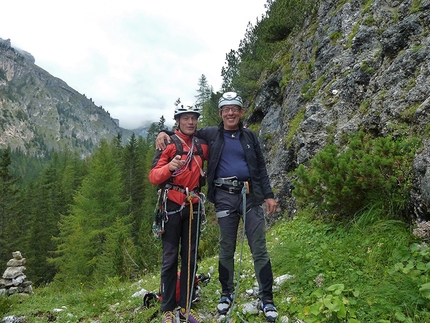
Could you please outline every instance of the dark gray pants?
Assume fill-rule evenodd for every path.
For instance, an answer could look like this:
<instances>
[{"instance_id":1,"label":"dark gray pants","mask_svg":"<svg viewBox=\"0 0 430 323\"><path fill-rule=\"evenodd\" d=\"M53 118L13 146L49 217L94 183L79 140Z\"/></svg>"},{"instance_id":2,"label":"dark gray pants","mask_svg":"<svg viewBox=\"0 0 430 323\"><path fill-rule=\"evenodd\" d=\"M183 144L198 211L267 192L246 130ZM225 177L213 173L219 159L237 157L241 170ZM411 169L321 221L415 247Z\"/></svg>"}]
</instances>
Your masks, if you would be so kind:
<instances>
[{"instance_id":1,"label":"dark gray pants","mask_svg":"<svg viewBox=\"0 0 430 323\"><path fill-rule=\"evenodd\" d=\"M222 293L234 293L234 255L236 248L239 224L242 217L242 194L231 194L218 188L215 197L216 201L215 206L220 231L219 248L219 278L222 288ZM269 300L273 300L272 286L273 284L273 276L270 259L266 245L264 212L261 206L251 206L253 202L247 199L248 210L245 220L245 231L249 246L253 257L255 273L259 287L259 296L263 303ZM239 237L242 236L240 232Z\"/></svg>"}]
</instances>

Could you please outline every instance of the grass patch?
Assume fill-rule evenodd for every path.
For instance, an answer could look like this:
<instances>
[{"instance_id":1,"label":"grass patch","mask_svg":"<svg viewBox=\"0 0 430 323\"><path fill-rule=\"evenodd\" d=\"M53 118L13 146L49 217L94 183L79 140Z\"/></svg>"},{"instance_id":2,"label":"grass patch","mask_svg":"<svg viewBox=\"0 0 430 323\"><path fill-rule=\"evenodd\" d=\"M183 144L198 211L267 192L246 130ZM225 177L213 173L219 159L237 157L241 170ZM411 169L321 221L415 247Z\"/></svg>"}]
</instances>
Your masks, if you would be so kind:
<instances>
[{"instance_id":1,"label":"grass patch","mask_svg":"<svg viewBox=\"0 0 430 323\"><path fill-rule=\"evenodd\" d=\"M286 140L288 146L291 144L292 140L293 137L300 125L303 120L304 116L306 111L303 109L301 110L299 110L292 120L291 119L289 130L287 135Z\"/></svg>"},{"instance_id":2,"label":"grass patch","mask_svg":"<svg viewBox=\"0 0 430 323\"><path fill-rule=\"evenodd\" d=\"M267 242L275 278L288 274L293 277L275 288L274 296L281 320L288 317L291 323L300 318L303 322L428 322L430 318L430 306L428 300L428 290L430 251L427 246L418 244L409 227L403 221L386 219L370 208L348 222L341 222L335 219L322 221L313 210L303 210L292 220L281 219L267 231ZM99 286L61 286L52 284L43 288L36 288L33 296L0 298L0 308L2 317L9 315L24 316L28 322L146 322L153 323L162 321L158 303L149 308L142 308L142 297L131 297L140 290L158 291L159 273L145 275L137 282L122 282L118 279L112 279ZM240 228L236 253L236 269L241 268L236 310L231 315L234 322L265 322L263 315L243 314L242 310L245 303L251 302L257 298L246 293L256 285L253 262L246 239L242 256ZM199 263L198 273L212 272L211 282L202 288L202 301L196 304L195 309L201 313L206 313L205 322L216 322L216 307L220 292L217 270L217 255L203 258Z\"/></svg>"},{"instance_id":3,"label":"grass patch","mask_svg":"<svg viewBox=\"0 0 430 323\"><path fill-rule=\"evenodd\" d=\"M288 273L294 275L294 279L287 281L277 295L282 295L282 309L291 317L296 317L308 322L427 322L430 316L426 299L419 291L421 285L412 276L402 271L394 271L398 263L415 252L407 250L414 240L407 225L403 221L387 220L379 220L379 216L372 211L368 211L351 223L345 224L335 222L327 223L314 219L312 213L300 215L290 222L277 223L270 234L280 243L274 244L271 250L274 270L278 273ZM426 276L426 271L420 271L422 277Z\"/></svg>"}]
</instances>

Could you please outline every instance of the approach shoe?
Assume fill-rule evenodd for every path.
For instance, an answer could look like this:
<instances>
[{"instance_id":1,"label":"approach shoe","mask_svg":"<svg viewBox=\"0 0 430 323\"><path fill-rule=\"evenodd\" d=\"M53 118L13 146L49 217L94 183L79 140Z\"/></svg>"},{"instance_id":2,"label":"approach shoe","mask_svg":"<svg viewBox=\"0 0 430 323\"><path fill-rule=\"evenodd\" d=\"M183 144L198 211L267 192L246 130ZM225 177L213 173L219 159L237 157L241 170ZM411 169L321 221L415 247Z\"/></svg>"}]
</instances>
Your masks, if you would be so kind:
<instances>
[{"instance_id":1,"label":"approach shoe","mask_svg":"<svg viewBox=\"0 0 430 323\"><path fill-rule=\"evenodd\" d=\"M162 323L175 323L175 316L173 312L171 311L167 311L163 313Z\"/></svg>"},{"instance_id":2,"label":"approach shoe","mask_svg":"<svg viewBox=\"0 0 430 323\"><path fill-rule=\"evenodd\" d=\"M226 314L230 308L232 303L232 295L230 294L226 294L228 295L221 295L221 296L220 300L217 306L218 313L222 315Z\"/></svg>"},{"instance_id":3,"label":"approach shoe","mask_svg":"<svg viewBox=\"0 0 430 323\"><path fill-rule=\"evenodd\" d=\"M262 310L267 321L268 322L275 322L277 317L278 317L278 313L276 308L274 304L272 302L268 302L264 304L261 301L260 304L260 309Z\"/></svg>"},{"instance_id":4,"label":"approach shoe","mask_svg":"<svg viewBox=\"0 0 430 323\"><path fill-rule=\"evenodd\" d=\"M190 309L190 311L188 315L188 322L191 323L201 323L205 322L201 319L193 309ZM179 312L180 321L182 322L186 322L187 320L187 313L186 309L182 308L181 308Z\"/></svg>"}]
</instances>

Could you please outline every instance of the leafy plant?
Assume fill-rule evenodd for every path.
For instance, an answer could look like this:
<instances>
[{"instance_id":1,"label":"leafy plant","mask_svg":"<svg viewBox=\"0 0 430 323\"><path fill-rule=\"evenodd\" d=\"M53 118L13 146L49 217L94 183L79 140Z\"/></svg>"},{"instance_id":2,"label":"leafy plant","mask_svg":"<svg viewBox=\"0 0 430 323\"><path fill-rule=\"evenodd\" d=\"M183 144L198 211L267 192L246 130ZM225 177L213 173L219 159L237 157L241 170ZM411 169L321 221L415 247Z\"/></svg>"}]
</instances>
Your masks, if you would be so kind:
<instances>
[{"instance_id":1,"label":"leafy plant","mask_svg":"<svg viewBox=\"0 0 430 323\"><path fill-rule=\"evenodd\" d=\"M396 273L400 273L404 276L413 281L419 291L425 298L430 299L430 283L427 278L430 271L430 247L425 243L420 244L416 243L413 243L408 250L405 248L394 251L393 258L397 261L389 272L392 276Z\"/></svg>"},{"instance_id":2,"label":"leafy plant","mask_svg":"<svg viewBox=\"0 0 430 323\"><path fill-rule=\"evenodd\" d=\"M314 302L313 304L305 307L304 310L304 315L307 316L311 315L313 318L305 320L308 322L324 322L348 319L348 322L354 323L361 322L356 319L355 311L347 307L350 302L346 293L344 284L340 283L338 284L334 284L326 288L321 288L317 289L311 293L311 298Z\"/></svg>"}]
</instances>

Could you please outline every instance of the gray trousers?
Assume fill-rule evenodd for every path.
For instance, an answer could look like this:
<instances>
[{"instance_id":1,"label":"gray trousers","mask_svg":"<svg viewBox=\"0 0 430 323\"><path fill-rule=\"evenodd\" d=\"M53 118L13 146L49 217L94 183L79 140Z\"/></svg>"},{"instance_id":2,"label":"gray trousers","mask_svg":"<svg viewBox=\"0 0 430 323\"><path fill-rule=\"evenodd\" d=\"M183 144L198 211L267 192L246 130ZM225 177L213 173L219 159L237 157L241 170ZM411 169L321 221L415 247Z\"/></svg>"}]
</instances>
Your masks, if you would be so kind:
<instances>
[{"instance_id":1,"label":"gray trousers","mask_svg":"<svg viewBox=\"0 0 430 323\"><path fill-rule=\"evenodd\" d=\"M220 231L219 246L219 278L222 288L222 293L229 294L234 292L234 258L237 242L239 224L242 217L242 194L231 194L217 187L215 198L215 207ZM263 303L273 299L272 287L273 285L273 276L270 259L266 246L265 225L264 214L261 205L251 207L253 201L247 200L247 211L245 221L245 232L254 262L254 267L255 273L259 287L259 296ZM243 236L240 231L239 237Z\"/></svg>"}]
</instances>

